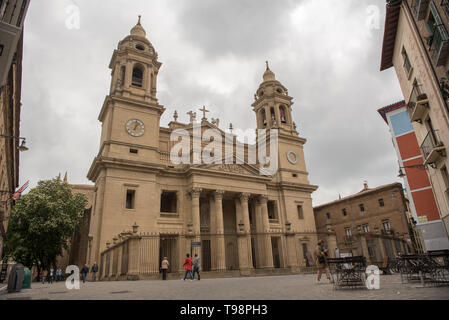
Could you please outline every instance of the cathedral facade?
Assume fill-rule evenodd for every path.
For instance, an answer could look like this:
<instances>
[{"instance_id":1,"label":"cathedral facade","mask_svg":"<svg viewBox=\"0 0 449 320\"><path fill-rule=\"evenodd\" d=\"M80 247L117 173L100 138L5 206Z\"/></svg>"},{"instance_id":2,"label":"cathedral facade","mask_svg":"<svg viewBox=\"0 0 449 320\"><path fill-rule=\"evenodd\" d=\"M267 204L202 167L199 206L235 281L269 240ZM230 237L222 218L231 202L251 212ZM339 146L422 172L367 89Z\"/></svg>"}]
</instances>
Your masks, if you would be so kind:
<instances>
[{"instance_id":1,"label":"cathedral facade","mask_svg":"<svg viewBox=\"0 0 449 320\"><path fill-rule=\"evenodd\" d=\"M147 38L140 21L119 44L111 59L112 78L109 95L105 99L98 118L102 125L100 148L88 172L88 178L96 184L90 220L89 240L86 263L99 262L102 279L149 278L158 275L161 257L168 257L171 272L182 272L184 259L187 253L200 255L202 271L249 275L265 270L287 269L296 272L312 263L310 256L316 245L317 239L326 236L317 234L311 195L318 187L309 184L303 149L306 140L300 137L292 118L292 98L267 65L262 82L256 92L252 106L256 115L255 130L276 130L277 142L275 153L270 150L270 158L276 160L276 171L269 174L261 174L264 167L260 160L248 161L250 152L259 148L237 142L236 136L220 130L218 119L208 120L203 106L203 118L196 120L196 113L190 112L190 123L179 123L177 112L167 127L160 127L161 117L166 110L157 100L157 78L161 65L154 47ZM173 138L174 132L184 132L193 142L195 129L204 134L213 129L235 151L240 145L242 158L237 157L233 151L231 159L224 159L221 151L216 148L210 154L218 154L223 163L206 163L202 161L189 163L176 163L173 159L173 149L179 141ZM193 143L189 142L189 159L194 158ZM203 137L199 144L203 150L206 145ZM272 141L268 139L267 145L271 147Z\"/></svg>"}]
</instances>

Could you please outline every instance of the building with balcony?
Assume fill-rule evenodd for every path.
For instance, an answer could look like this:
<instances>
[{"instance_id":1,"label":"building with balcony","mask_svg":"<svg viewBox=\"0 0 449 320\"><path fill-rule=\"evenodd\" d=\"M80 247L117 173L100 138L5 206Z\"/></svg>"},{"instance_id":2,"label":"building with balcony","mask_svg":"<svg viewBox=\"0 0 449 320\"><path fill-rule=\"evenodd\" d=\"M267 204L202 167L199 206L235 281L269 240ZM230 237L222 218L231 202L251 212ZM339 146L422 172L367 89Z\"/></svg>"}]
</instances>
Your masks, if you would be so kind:
<instances>
[{"instance_id":1,"label":"building with balcony","mask_svg":"<svg viewBox=\"0 0 449 320\"><path fill-rule=\"evenodd\" d=\"M335 232L337 240L337 251L340 256L355 256L364 255L369 263L381 265L386 257L393 258L400 253L404 254L422 251L421 240L415 236L413 223L409 219L410 211L407 199L404 194L402 184L397 183L371 188L365 183L363 189L358 193L324 204L314 207L315 220L318 233Z\"/></svg>"},{"instance_id":2,"label":"building with balcony","mask_svg":"<svg viewBox=\"0 0 449 320\"><path fill-rule=\"evenodd\" d=\"M424 248L429 251L449 247L449 241L445 236L445 231L443 223L440 217L437 205L430 180L426 169L428 168L424 163L424 156L422 150L419 145L410 118L409 109L404 100L388 106L377 110L388 125L392 138L392 142L398 156L399 168L399 177L403 177L405 189L408 197L411 217L417 223L415 231L421 233L420 238L423 238Z\"/></svg>"},{"instance_id":3,"label":"building with balcony","mask_svg":"<svg viewBox=\"0 0 449 320\"><path fill-rule=\"evenodd\" d=\"M448 105L449 51L449 13L447 0L399 0L386 2L386 16L381 63L381 71L394 66L410 117L422 156L422 163L426 168L433 191L440 217L443 223L443 237L448 238L449 222L449 162L447 151L449 144L449 109ZM441 231L434 230L433 232L441 236Z\"/></svg>"}]
</instances>

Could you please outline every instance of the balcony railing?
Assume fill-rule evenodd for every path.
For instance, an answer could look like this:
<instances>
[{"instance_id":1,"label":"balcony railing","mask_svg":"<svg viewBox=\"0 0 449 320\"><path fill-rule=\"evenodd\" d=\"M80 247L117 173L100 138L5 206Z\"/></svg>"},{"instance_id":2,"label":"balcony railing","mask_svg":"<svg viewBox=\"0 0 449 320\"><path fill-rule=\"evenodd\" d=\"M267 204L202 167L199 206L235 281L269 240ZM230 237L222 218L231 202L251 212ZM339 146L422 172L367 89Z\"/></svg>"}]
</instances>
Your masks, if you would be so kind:
<instances>
[{"instance_id":1,"label":"balcony railing","mask_svg":"<svg viewBox=\"0 0 449 320\"><path fill-rule=\"evenodd\" d=\"M422 87L422 85L414 85L414 86L410 95L409 101L408 103L408 107L412 110L414 109L418 100L418 97L423 94Z\"/></svg>"},{"instance_id":2,"label":"balcony railing","mask_svg":"<svg viewBox=\"0 0 449 320\"><path fill-rule=\"evenodd\" d=\"M421 149L425 160L423 164L428 164L433 163L438 159L441 154L439 153L445 150L444 146L439 137L438 130L430 130L421 145Z\"/></svg>"},{"instance_id":3,"label":"balcony railing","mask_svg":"<svg viewBox=\"0 0 449 320\"><path fill-rule=\"evenodd\" d=\"M429 49L432 60L436 66L445 65L449 52L449 36L447 31L444 25L441 24L435 27L435 31L432 37L431 45Z\"/></svg>"},{"instance_id":4,"label":"balcony railing","mask_svg":"<svg viewBox=\"0 0 449 320\"><path fill-rule=\"evenodd\" d=\"M429 48L429 53L433 62L438 67L446 64L447 58L449 54L449 35L438 10L433 1L430 4L430 13L433 17L433 20L428 20L427 24L430 35L427 41Z\"/></svg>"},{"instance_id":5,"label":"balcony railing","mask_svg":"<svg viewBox=\"0 0 449 320\"><path fill-rule=\"evenodd\" d=\"M410 115L411 121L415 121L422 122L422 120L426 114L428 110L428 98L426 94L422 92L422 85L415 85L411 93L408 104L408 110Z\"/></svg>"}]
</instances>

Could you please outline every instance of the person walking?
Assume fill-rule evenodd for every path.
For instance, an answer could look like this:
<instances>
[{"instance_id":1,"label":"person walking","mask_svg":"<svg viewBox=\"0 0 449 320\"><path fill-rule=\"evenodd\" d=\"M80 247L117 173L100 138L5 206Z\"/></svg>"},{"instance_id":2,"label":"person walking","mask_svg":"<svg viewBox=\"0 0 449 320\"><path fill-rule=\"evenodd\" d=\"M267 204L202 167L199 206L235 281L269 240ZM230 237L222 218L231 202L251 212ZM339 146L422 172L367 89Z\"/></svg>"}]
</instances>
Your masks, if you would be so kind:
<instances>
[{"instance_id":1,"label":"person walking","mask_svg":"<svg viewBox=\"0 0 449 320\"><path fill-rule=\"evenodd\" d=\"M162 279L165 280L166 280L166 277L169 266L169 262L167 258L168 257L163 257L163 259L161 263Z\"/></svg>"},{"instance_id":2,"label":"person walking","mask_svg":"<svg viewBox=\"0 0 449 320\"><path fill-rule=\"evenodd\" d=\"M324 241L319 239L317 247L315 251L316 260L316 264L318 269L317 280L317 284L320 283L321 277L323 270L325 270L327 278L331 284L332 283L333 283L330 273L330 272L327 260L328 253L328 249L324 246Z\"/></svg>"},{"instance_id":3,"label":"person walking","mask_svg":"<svg viewBox=\"0 0 449 320\"><path fill-rule=\"evenodd\" d=\"M87 264L85 264L81 271L83 280L83 282L84 284L87 277L88 272L89 274L89 268Z\"/></svg>"},{"instance_id":4,"label":"person walking","mask_svg":"<svg viewBox=\"0 0 449 320\"><path fill-rule=\"evenodd\" d=\"M198 280L200 280L200 259L196 253L195 256L193 264L193 280L195 277L195 273L199 274L198 275Z\"/></svg>"},{"instance_id":5,"label":"person walking","mask_svg":"<svg viewBox=\"0 0 449 320\"><path fill-rule=\"evenodd\" d=\"M61 281L62 281L62 271L59 267L56 271L56 282Z\"/></svg>"},{"instance_id":6,"label":"person walking","mask_svg":"<svg viewBox=\"0 0 449 320\"><path fill-rule=\"evenodd\" d=\"M186 258L184 263L183 265L185 269L185 274L183 279L185 282L187 274L190 274L191 280L192 281L193 281L192 268L192 262L189 254L186 254Z\"/></svg>"},{"instance_id":7,"label":"person walking","mask_svg":"<svg viewBox=\"0 0 449 320\"><path fill-rule=\"evenodd\" d=\"M96 262L93 263L95 264L93 264L91 269L92 277L93 282L96 282L96 274L98 271L98 266Z\"/></svg>"},{"instance_id":8,"label":"person walking","mask_svg":"<svg viewBox=\"0 0 449 320\"><path fill-rule=\"evenodd\" d=\"M50 271L48 273L48 283L51 283L52 285L54 278L54 269L52 268L50 268Z\"/></svg>"},{"instance_id":9,"label":"person walking","mask_svg":"<svg viewBox=\"0 0 449 320\"><path fill-rule=\"evenodd\" d=\"M44 283L45 285L45 280L44 271L41 271L40 274L40 279L43 285Z\"/></svg>"}]
</instances>

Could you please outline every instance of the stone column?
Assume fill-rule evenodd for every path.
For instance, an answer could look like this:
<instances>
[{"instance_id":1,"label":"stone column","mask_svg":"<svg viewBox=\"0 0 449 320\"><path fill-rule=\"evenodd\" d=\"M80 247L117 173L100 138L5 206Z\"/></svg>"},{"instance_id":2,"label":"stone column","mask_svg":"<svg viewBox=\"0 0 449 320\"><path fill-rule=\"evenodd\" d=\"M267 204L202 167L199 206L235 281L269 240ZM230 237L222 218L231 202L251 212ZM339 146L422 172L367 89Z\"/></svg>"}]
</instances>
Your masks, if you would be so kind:
<instances>
[{"instance_id":1,"label":"stone column","mask_svg":"<svg viewBox=\"0 0 449 320\"><path fill-rule=\"evenodd\" d=\"M377 239L378 239L379 248L380 250L382 262L384 259L387 255L386 249L384 244L382 236L379 235Z\"/></svg>"},{"instance_id":2,"label":"stone column","mask_svg":"<svg viewBox=\"0 0 449 320\"><path fill-rule=\"evenodd\" d=\"M210 219L210 254L211 266L211 270L217 270L217 259L215 254L217 251L216 246L217 248L216 237L217 232L216 223L215 197L211 196L209 197Z\"/></svg>"},{"instance_id":3,"label":"stone column","mask_svg":"<svg viewBox=\"0 0 449 320\"><path fill-rule=\"evenodd\" d=\"M200 216L200 196L202 189L198 188L193 188L190 193L191 194L192 204L192 213L193 235L193 239L190 241L199 242L201 241ZM193 247L192 250L192 255L198 254L199 257L200 255L200 248L202 247Z\"/></svg>"},{"instance_id":4,"label":"stone column","mask_svg":"<svg viewBox=\"0 0 449 320\"><path fill-rule=\"evenodd\" d=\"M216 230L216 238L217 236L216 243L217 247L216 256L216 264L217 271L222 271L226 270L225 253L225 245L224 230L223 213L222 202L224 191L222 190L216 190L214 194L215 200L215 208Z\"/></svg>"},{"instance_id":5,"label":"stone column","mask_svg":"<svg viewBox=\"0 0 449 320\"><path fill-rule=\"evenodd\" d=\"M282 121L281 123L281 119L279 105L274 104L276 105L274 106L275 112L276 121L279 128L280 126L281 128Z\"/></svg>"},{"instance_id":6,"label":"stone column","mask_svg":"<svg viewBox=\"0 0 449 320\"><path fill-rule=\"evenodd\" d=\"M128 264L129 262L128 269L128 280L138 280L139 278L140 255L140 241L141 237L136 235L134 235L130 237L129 242L129 247ZM111 260L110 267L111 268L112 268L112 262ZM110 274L112 272L111 269ZM112 258L112 253L111 256Z\"/></svg>"},{"instance_id":7,"label":"stone column","mask_svg":"<svg viewBox=\"0 0 449 320\"><path fill-rule=\"evenodd\" d=\"M332 232L328 232L327 242L327 246L329 250L329 254L328 252L330 258L335 258L335 250L337 247L337 238L335 232L331 231Z\"/></svg>"},{"instance_id":8,"label":"stone column","mask_svg":"<svg viewBox=\"0 0 449 320\"><path fill-rule=\"evenodd\" d=\"M260 253L262 256L262 263L261 268L274 268L272 250L271 235L269 234L270 228L269 223L267 202L269 197L263 195L259 197L258 202L260 209L258 213L260 216L258 220L261 224L261 226L259 229L262 234L260 235L259 240Z\"/></svg>"},{"instance_id":9,"label":"stone column","mask_svg":"<svg viewBox=\"0 0 449 320\"><path fill-rule=\"evenodd\" d=\"M122 86L123 86L124 91L128 91L123 95L129 97L129 93L131 84L132 82L133 66L132 62L129 60L127 60L126 63L125 78L124 82Z\"/></svg>"},{"instance_id":10,"label":"stone column","mask_svg":"<svg viewBox=\"0 0 449 320\"><path fill-rule=\"evenodd\" d=\"M240 204L241 216L243 224L243 230L239 230L239 221L237 221L238 244L239 264L241 273L246 274L250 274L250 269L253 269L251 245L250 223L249 216L248 201L251 194L243 193L240 196Z\"/></svg>"},{"instance_id":11,"label":"stone column","mask_svg":"<svg viewBox=\"0 0 449 320\"><path fill-rule=\"evenodd\" d=\"M361 244L362 248L362 252L363 256L365 256L367 264L371 264L371 259L369 254L367 242L365 234L361 234L360 237Z\"/></svg>"}]
</instances>

